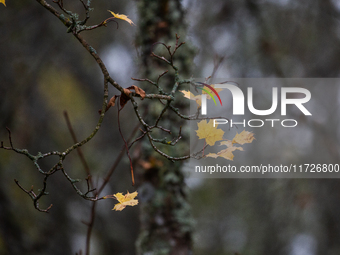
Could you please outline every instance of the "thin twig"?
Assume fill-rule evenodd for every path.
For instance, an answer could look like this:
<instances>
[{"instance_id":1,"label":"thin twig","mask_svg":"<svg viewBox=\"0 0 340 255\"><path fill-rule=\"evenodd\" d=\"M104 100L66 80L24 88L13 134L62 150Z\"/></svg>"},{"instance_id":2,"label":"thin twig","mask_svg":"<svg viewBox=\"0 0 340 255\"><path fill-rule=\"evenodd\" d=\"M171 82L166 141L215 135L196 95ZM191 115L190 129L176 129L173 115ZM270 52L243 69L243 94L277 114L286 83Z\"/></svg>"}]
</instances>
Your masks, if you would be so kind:
<instances>
[{"instance_id":1,"label":"thin twig","mask_svg":"<svg viewBox=\"0 0 340 255\"><path fill-rule=\"evenodd\" d=\"M9 139L10 145L12 149L14 148L13 145L11 136L11 132L9 128L7 126L6 128L8 132Z\"/></svg>"},{"instance_id":2,"label":"thin twig","mask_svg":"<svg viewBox=\"0 0 340 255\"><path fill-rule=\"evenodd\" d=\"M96 212L96 207L97 203L96 202L92 202L90 217L90 221L86 224L88 227L87 229L86 240L85 254L88 255L90 254L90 250L91 236L94 224Z\"/></svg>"},{"instance_id":3,"label":"thin twig","mask_svg":"<svg viewBox=\"0 0 340 255\"><path fill-rule=\"evenodd\" d=\"M123 135L121 130L120 119L120 112L122 108L119 107L119 105L121 104L117 103L118 115L118 126L119 132L124 142L126 150L126 152L130 162L130 168L132 183L133 187L135 185L134 174L133 168L132 161L129 151L128 144L125 139ZM120 101L120 98L119 99Z\"/></svg>"},{"instance_id":4,"label":"thin twig","mask_svg":"<svg viewBox=\"0 0 340 255\"><path fill-rule=\"evenodd\" d=\"M75 133L68 115L67 111L64 111L63 114L68 127L70 133L72 137L74 144L77 144L78 142L77 138ZM91 175L90 169L87 163L83 153L81 147L77 147L77 152L83 166L85 171L88 176L92 176ZM91 187L94 187L92 180L93 179L88 177ZM90 188L87 189L90 190Z\"/></svg>"},{"instance_id":5,"label":"thin twig","mask_svg":"<svg viewBox=\"0 0 340 255\"><path fill-rule=\"evenodd\" d=\"M151 80L146 78L142 79L135 78L131 77L131 79L137 81L141 82L145 81L148 82L153 85L157 87L158 88L159 88L157 83L152 81Z\"/></svg>"},{"instance_id":6,"label":"thin twig","mask_svg":"<svg viewBox=\"0 0 340 255\"><path fill-rule=\"evenodd\" d=\"M157 81L157 85L158 85L160 78L164 76L164 75L168 73L168 70L165 71L161 74L158 76Z\"/></svg>"},{"instance_id":7,"label":"thin twig","mask_svg":"<svg viewBox=\"0 0 340 255\"><path fill-rule=\"evenodd\" d=\"M40 191L38 195L35 194L33 190L33 185L29 191L24 188L19 184L18 180L14 179L14 180L18 187L31 197L32 201L33 199L34 208L41 212L46 212L47 214L52 207L54 205L52 204L48 207L45 209L41 209L39 206L39 200L42 195L46 195L45 191L46 187L46 180L48 175L46 175L44 181L44 186L42 190Z\"/></svg>"},{"instance_id":8,"label":"thin twig","mask_svg":"<svg viewBox=\"0 0 340 255\"><path fill-rule=\"evenodd\" d=\"M117 167L119 163L124 155L126 147L125 145L125 143L121 149L121 150L112 166L109 171L106 175L101 185L98 189L98 195L100 195L100 194L105 187L109 181L113 173ZM131 136L127 139L127 143L129 143L132 139L138 130L139 128L139 123L133 130L130 135ZM129 149L130 149L133 143L131 145L130 143Z\"/></svg>"}]
</instances>

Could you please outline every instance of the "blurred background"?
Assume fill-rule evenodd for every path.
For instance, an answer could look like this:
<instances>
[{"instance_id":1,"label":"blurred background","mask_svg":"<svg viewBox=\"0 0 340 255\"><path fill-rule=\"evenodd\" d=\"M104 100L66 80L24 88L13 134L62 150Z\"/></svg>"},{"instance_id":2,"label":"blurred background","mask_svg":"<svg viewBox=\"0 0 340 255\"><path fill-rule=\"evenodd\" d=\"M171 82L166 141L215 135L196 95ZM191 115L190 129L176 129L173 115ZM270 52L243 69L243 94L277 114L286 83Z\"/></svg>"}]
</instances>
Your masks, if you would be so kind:
<instances>
[{"instance_id":1,"label":"blurred background","mask_svg":"<svg viewBox=\"0 0 340 255\"><path fill-rule=\"evenodd\" d=\"M7 8L0 4L0 140L8 145L7 126L11 129L14 147L27 149L33 154L55 150L63 151L73 143L62 112L67 111L78 138L83 139L95 128L102 102L103 79L96 63L74 37L66 32L66 27L35 1L7 0ZM195 52L188 77L247 78L278 77L283 78L340 77L340 5L338 0L252 0L170 1L163 2L180 4L184 11L184 22L188 26L179 32L189 46L183 46L182 51L191 50ZM186 180L189 192L189 200L195 224L193 238L194 254L227 255L231 254L254 255L286 254L293 255L340 255L340 179L193 179L188 176ZM40 202L42 209L54 204L49 215L36 211L30 198L18 188L13 180L17 179L24 188L38 190L42 184L42 177L28 159L11 151L0 150L0 254L74 254L84 249L87 227L81 222L88 221L91 203L79 197L60 172L49 178L48 195ZM328 163L340 163L339 130L340 91L335 89L327 93L312 94L321 104L315 111L324 119L311 122L302 120L297 137L309 141L302 144L300 139L286 139L287 135L255 133L256 140L238 159L236 152L235 160L250 165L260 164L263 158L274 157L277 162L288 161L307 163L316 160ZM118 20L119 30L113 21L106 27L83 33L84 38L95 48L106 64L112 77L125 88L134 84L130 77L139 78L142 54L138 34L143 17L137 7L140 1L97 1L93 3L90 24L97 24L110 16L107 10L128 15L137 26ZM136 254L135 244L139 231L139 206L126 209L122 212L112 212L115 200L102 200L98 204L91 246L92 254ZM96 183L100 184L124 144L118 132L116 111L112 110L107 115L97 136L82 148ZM131 191L131 182L128 159L124 156L103 194ZM71 177L83 179L87 176L75 151L66 159L65 164ZM121 116L122 132L127 138L138 122L136 118ZM70 0L63 3L70 9L82 12L80 2ZM46 170L53 166L56 158L43 161L41 167ZM132 106L126 105L126 116L132 113ZM111 88L109 97L118 93ZM81 182L80 187L86 190L86 182ZM270 144L270 151L261 149ZM255 95L259 101L263 94Z\"/></svg>"}]
</instances>

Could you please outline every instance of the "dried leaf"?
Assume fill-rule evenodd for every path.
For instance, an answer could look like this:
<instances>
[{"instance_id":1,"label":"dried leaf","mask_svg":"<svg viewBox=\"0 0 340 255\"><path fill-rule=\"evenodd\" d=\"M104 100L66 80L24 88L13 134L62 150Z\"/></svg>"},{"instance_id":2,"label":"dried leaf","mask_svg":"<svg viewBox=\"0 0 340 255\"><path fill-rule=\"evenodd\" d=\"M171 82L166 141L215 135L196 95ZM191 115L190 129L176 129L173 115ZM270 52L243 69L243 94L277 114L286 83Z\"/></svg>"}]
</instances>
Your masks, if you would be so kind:
<instances>
[{"instance_id":1,"label":"dried leaf","mask_svg":"<svg viewBox=\"0 0 340 255\"><path fill-rule=\"evenodd\" d=\"M126 15L122 14L118 14L118 13L116 14L113 12L109 10L108 11L115 17L113 18L117 18L125 21L129 23L130 25L134 25L134 24L131 19L129 19Z\"/></svg>"},{"instance_id":2,"label":"dried leaf","mask_svg":"<svg viewBox=\"0 0 340 255\"><path fill-rule=\"evenodd\" d=\"M138 204L138 200L134 199L138 194L138 192L136 191L132 193L127 192L126 196L121 193L117 193L113 195L118 201L119 203L115 205L113 209L112 210L120 211L124 209L127 206L134 206Z\"/></svg>"},{"instance_id":3,"label":"dried leaf","mask_svg":"<svg viewBox=\"0 0 340 255\"><path fill-rule=\"evenodd\" d=\"M254 139L254 134L251 132L249 132L244 130L239 134L237 133L232 141L233 145L235 143L237 143L241 145L245 144L246 143L251 143L255 138Z\"/></svg>"},{"instance_id":4,"label":"dried leaf","mask_svg":"<svg viewBox=\"0 0 340 255\"><path fill-rule=\"evenodd\" d=\"M109 101L106 107L105 112L109 110L108 109L114 106L115 106L115 102L117 97L118 97L118 95L114 95ZM99 114L101 114L102 110L99 110Z\"/></svg>"},{"instance_id":5,"label":"dried leaf","mask_svg":"<svg viewBox=\"0 0 340 255\"><path fill-rule=\"evenodd\" d=\"M5 6L6 6L5 1L6 0L0 0L0 4L1 3Z\"/></svg>"},{"instance_id":6,"label":"dried leaf","mask_svg":"<svg viewBox=\"0 0 340 255\"><path fill-rule=\"evenodd\" d=\"M143 160L139 160L138 163L143 169L148 170L152 168L153 167L151 162Z\"/></svg>"},{"instance_id":7,"label":"dried leaf","mask_svg":"<svg viewBox=\"0 0 340 255\"><path fill-rule=\"evenodd\" d=\"M123 89L124 91L125 92L121 94L120 99L120 105L122 109L125 105L130 99L129 95L132 93L131 90L135 90L136 94L137 94L142 98L140 99L144 99L146 94L145 91L138 87L138 86L133 85L131 86Z\"/></svg>"},{"instance_id":8,"label":"dried leaf","mask_svg":"<svg viewBox=\"0 0 340 255\"><path fill-rule=\"evenodd\" d=\"M198 123L198 129L196 132L199 139L205 139L207 144L211 146L213 146L217 140L218 141L219 141L223 139L224 131L220 129L217 129L217 125L213 126L213 120L210 120L208 124L206 120L202 120L202 121Z\"/></svg>"},{"instance_id":9,"label":"dried leaf","mask_svg":"<svg viewBox=\"0 0 340 255\"><path fill-rule=\"evenodd\" d=\"M130 88L123 88L124 92L126 95L130 95L131 93L132 92L128 89Z\"/></svg>"},{"instance_id":10,"label":"dried leaf","mask_svg":"<svg viewBox=\"0 0 340 255\"><path fill-rule=\"evenodd\" d=\"M140 166L141 165L145 170L148 170L152 168L158 167L158 168L163 166L163 161L160 160L155 158L156 157L150 156L147 161L143 160L139 160L138 162Z\"/></svg>"},{"instance_id":11,"label":"dried leaf","mask_svg":"<svg viewBox=\"0 0 340 255\"><path fill-rule=\"evenodd\" d=\"M124 93L121 93L120 100L120 105L122 109L125 105L130 99L129 94L130 96L131 92L129 89L125 89L124 87Z\"/></svg>"},{"instance_id":12,"label":"dried leaf","mask_svg":"<svg viewBox=\"0 0 340 255\"><path fill-rule=\"evenodd\" d=\"M109 101L108 103L105 111L107 111L109 108L114 106L115 105L115 101L118 96L116 95L114 95Z\"/></svg>"},{"instance_id":13,"label":"dried leaf","mask_svg":"<svg viewBox=\"0 0 340 255\"><path fill-rule=\"evenodd\" d=\"M133 85L127 88L127 89L131 90L131 89L135 90L136 94L137 94L143 99L144 99L146 94L144 90L135 85Z\"/></svg>"}]
</instances>

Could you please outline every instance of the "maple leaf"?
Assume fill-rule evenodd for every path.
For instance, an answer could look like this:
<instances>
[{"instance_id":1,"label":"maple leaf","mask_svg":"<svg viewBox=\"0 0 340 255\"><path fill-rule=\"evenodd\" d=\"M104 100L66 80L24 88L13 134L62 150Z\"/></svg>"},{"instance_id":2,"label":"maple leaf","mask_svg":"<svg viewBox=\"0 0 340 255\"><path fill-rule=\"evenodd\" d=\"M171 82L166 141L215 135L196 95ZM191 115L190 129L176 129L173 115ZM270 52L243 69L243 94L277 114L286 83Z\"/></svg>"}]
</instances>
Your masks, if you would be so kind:
<instances>
[{"instance_id":1,"label":"maple leaf","mask_svg":"<svg viewBox=\"0 0 340 255\"><path fill-rule=\"evenodd\" d=\"M229 141L224 141L220 142L220 146L226 145L227 147L227 148L222 150L217 153L210 153L205 157L210 157L214 158L221 157L225 158L225 159L233 161L234 155L233 156L233 151L238 150L243 151L243 148L241 147L237 147L233 146L233 145L232 141L227 140Z\"/></svg>"},{"instance_id":2,"label":"maple leaf","mask_svg":"<svg viewBox=\"0 0 340 255\"><path fill-rule=\"evenodd\" d=\"M115 18L123 20L127 22L131 25L136 25L132 22L133 21L126 16L127 15L121 14L116 13L118 14L116 14L113 12L109 10L108 10L114 17Z\"/></svg>"},{"instance_id":3,"label":"maple leaf","mask_svg":"<svg viewBox=\"0 0 340 255\"><path fill-rule=\"evenodd\" d=\"M138 192L136 191L132 193L127 192L126 196L121 193L117 193L113 195L106 196L103 198L113 198L117 199L119 203L115 205L113 209L111 210L121 211L127 206L134 206L138 204L138 200L134 199L138 194Z\"/></svg>"},{"instance_id":4,"label":"maple leaf","mask_svg":"<svg viewBox=\"0 0 340 255\"><path fill-rule=\"evenodd\" d=\"M6 0L0 0L0 4L1 3L5 6L6 6L5 1Z\"/></svg>"},{"instance_id":5,"label":"maple leaf","mask_svg":"<svg viewBox=\"0 0 340 255\"><path fill-rule=\"evenodd\" d=\"M252 132L250 132L243 130L240 134L236 134L232 141L229 140L220 142L220 146L227 146L227 148L220 151L216 153L210 153L205 157L211 157L213 158L222 157L228 160L232 161L234 157L233 152L233 151L238 150L243 151L243 148L241 147L234 146L235 143L242 145L246 143L250 143L255 139Z\"/></svg>"},{"instance_id":6,"label":"maple leaf","mask_svg":"<svg viewBox=\"0 0 340 255\"><path fill-rule=\"evenodd\" d=\"M200 105L201 107L201 95L198 95L196 96L192 93L189 91L181 90L179 91L185 95L183 96L191 100L195 100L199 108ZM211 99L212 98L208 95L207 94L207 99Z\"/></svg>"},{"instance_id":7,"label":"maple leaf","mask_svg":"<svg viewBox=\"0 0 340 255\"><path fill-rule=\"evenodd\" d=\"M195 96L189 91L183 90L178 90L185 95L183 96L187 98L189 99L191 99Z\"/></svg>"},{"instance_id":8,"label":"maple leaf","mask_svg":"<svg viewBox=\"0 0 340 255\"><path fill-rule=\"evenodd\" d=\"M217 140L218 141L219 141L223 139L224 131L220 129L217 129L217 125L213 126L213 120L210 120L208 124L206 120L202 120L201 122L197 123L198 127L198 129L196 132L199 139L205 139L206 143L211 146L213 146Z\"/></svg>"},{"instance_id":9,"label":"maple leaf","mask_svg":"<svg viewBox=\"0 0 340 255\"><path fill-rule=\"evenodd\" d=\"M245 144L246 143L251 143L255 138L254 139L254 134L251 132L249 132L244 130L239 134L237 133L232 141L233 145L235 143L237 143L241 145Z\"/></svg>"}]
</instances>

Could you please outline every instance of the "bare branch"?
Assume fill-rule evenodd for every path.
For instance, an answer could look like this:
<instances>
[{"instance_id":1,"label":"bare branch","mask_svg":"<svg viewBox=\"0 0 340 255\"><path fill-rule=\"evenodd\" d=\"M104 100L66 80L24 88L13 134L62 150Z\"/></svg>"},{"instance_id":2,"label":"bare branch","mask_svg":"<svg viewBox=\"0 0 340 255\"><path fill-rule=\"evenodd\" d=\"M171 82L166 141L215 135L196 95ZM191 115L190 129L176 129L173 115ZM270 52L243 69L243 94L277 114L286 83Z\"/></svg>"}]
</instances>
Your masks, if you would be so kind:
<instances>
[{"instance_id":1,"label":"bare branch","mask_svg":"<svg viewBox=\"0 0 340 255\"><path fill-rule=\"evenodd\" d=\"M45 212L48 213L50 209L51 209L53 205L52 204L48 207L45 209L41 209L39 206L39 200L43 195L47 195L46 191L45 193L46 188L46 184L47 174L44 179L44 186L42 190L40 191L38 195L35 194L33 190L33 185L30 190L26 190L26 189L22 187L16 179L14 179L15 182L21 190L22 190L27 194L30 196L33 201L35 209L36 209L41 212Z\"/></svg>"},{"instance_id":2,"label":"bare branch","mask_svg":"<svg viewBox=\"0 0 340 255\"><path fill-rule=\"evenodd\" d=\"M119 108L119 104L117 104L118 114L118 124L119 132L124 142L127 155L129 159L130 163L130 167L132 183L133 187L135 184L134 175L132 163L131 157L129 151L128 144L123 135L121 130L120 119L120 113L121 109ZM120 101L120 98L119 99Z\"/></svg>"},{"instance_id":3,"label":"bare branch","mask_svg":"<svg viewBox=\"0 0 340 255\"><path fill-rule=\"evenodd\" d=\"M92 179L90 178L89 177L91 174L90 169L86 161L83 153L81 147L77 147L77 152L83 166L86 173L87 173L88 177L88 179L86 180L90 180L91 186L92 187L94 186L92 182ZM64 111L64 117L68 127L70 133L72 137L74 143L77 144L78 142L76 135L74 131L68 115L67 111Z\"/></svg>"}]
</instances>

